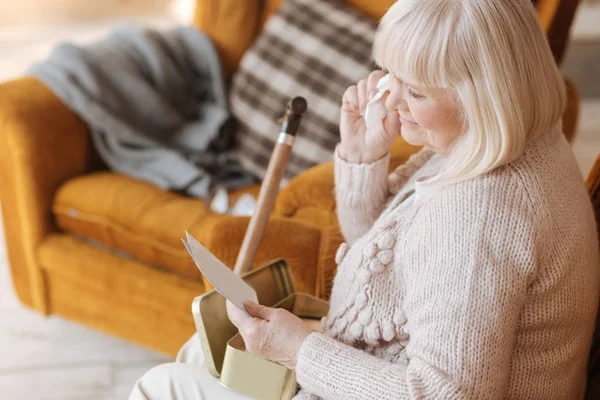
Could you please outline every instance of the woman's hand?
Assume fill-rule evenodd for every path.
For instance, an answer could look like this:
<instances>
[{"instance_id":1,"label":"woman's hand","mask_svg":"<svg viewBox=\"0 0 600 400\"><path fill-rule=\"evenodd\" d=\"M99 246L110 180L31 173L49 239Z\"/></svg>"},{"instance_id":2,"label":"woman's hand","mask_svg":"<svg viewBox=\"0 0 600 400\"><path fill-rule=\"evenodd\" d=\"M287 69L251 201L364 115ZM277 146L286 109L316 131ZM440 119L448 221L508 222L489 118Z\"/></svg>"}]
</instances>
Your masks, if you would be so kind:
<instances>
[{"instance_id":1,"label":"woman's hand","mask_svg":"<svg viewBox=\"0 0 600 400\"><path fill-rule=\"evenodd\" d=\"M251 353L280 364L293 370L296 366L299 351L304 341L313 331L303 323L301 319L286 310L267 307L250 302L244 304L247 314L228 300L226 303L228 316L232 322L238 329L244 341L247 350Z\"/></svg>"},{"instance_id":2,"label":"woman's hand","mask_svg":"<svg viewBox=\"0 0 600 400\"><path fill-rule=\"evenodd\" d=\"M367 103L377 92L377 83L386 74L382 71L373 71L366 80L361 80L357 85L349 87L344 94L342 102L340 125L341 143L339 149L339 156L348 162L357 163L372 163L386 155L395 139L399 134L401 126L397 110L388 110L388 115L383 121L379 121L367 131L364 115ZM389 92L382 99L385 105Z\"/></svg>"}]
</instances>

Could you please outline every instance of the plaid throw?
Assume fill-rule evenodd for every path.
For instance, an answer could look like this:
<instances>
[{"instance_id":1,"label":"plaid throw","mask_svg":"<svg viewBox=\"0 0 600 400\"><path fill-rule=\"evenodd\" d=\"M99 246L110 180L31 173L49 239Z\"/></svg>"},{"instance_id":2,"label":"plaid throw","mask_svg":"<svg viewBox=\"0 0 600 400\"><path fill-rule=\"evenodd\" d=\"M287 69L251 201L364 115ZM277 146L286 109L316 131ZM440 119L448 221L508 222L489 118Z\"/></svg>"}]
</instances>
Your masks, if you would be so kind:
<instances>
[{"instance_id":1,"label":"plaid throw","mask_svg":"<svg viewBox=\"0 0 600 400\"><path fill-rule=\"evenodd\" d=\"M374 67L371 54L376 24L340 0L287 0L280 10L266 24L265 28L245 55L234 77L230 100L232 113L238 121L236 136L238 154L244 168L259 178L263 178L281 126L278 121L284 113L287 101L296 96L304 96L308 102L308 108L299 130L285 178L287 180L313 166L330 160L335 146L339 141L339 123L341 100L347 87L366 77Z\"/></svg>"}]
</instances>

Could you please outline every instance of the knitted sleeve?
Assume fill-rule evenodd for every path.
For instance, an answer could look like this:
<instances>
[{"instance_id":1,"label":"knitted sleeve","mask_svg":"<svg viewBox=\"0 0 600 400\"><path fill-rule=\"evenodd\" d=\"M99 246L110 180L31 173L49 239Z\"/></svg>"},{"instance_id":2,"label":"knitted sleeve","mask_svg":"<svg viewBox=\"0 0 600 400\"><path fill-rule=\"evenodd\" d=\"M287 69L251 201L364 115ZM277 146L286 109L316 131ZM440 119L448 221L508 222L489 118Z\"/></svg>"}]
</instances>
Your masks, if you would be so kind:
<instances>
[{"instance_id":1,"label":"knitted sleeve","mask_svg":"<svg viewBox=\"0 0 600 400\"><path fill-rule=\"evenodd\" d=\"M533 277L536 260L533 210L522 190L509 184L500 191L487 186L467 183L456 185L462 187L441 192L427 204L414 222L414 237L402 245L411 247L402 260L394 260L406 288L401 304L406 313L407 321L403 330L410 335L406 348L407 362L394 364L339 342L322 334L312 333L301 347L296 370L298 382L307 390L326 399L502 399L505 393L520 311L525 303L527 288Z\"/></svg>"},{"instance_id":2,"label":"knitted sleeve","mask_svg":"<svg viewBox=\"0 0 600 400\"><path fill-rule=\"evenodd\" d=\"M336 210L342 233L349 245L368 232L371 227L382 212L389 197L388 184L388 172L390 157L389 153L381 159L371 164L356 164L345 161L340 157L336 147L335 156L335 176Z\"/></svg>"},{"instance_id":3,"label":"knitted sleeve","mask_svg":"<svg viewBox=\"0 0 600 400\"><path fill-rule=\"evenodd\" d=\"M335 179L337 210L337 214L341 229L346 241L350 244L368 232L385 208L390 199L401 190L410 177L430 159L434 153L424 148L409 157L408 161L389 174L390 154L371 164L355 164L347 162L338 156L338 150L335 151Z\"/></svg>"}]
</instances>

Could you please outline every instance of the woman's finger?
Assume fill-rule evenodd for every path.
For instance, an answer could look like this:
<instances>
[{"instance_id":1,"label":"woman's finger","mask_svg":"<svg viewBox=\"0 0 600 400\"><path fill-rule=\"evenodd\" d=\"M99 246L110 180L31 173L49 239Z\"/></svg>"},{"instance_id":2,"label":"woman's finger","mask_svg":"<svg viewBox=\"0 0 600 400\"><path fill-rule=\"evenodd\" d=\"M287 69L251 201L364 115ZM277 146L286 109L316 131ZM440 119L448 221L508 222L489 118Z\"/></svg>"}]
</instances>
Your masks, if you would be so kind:
<instances>
[{"instance_id":1,"label":"woman's finger","mask_svg":"<svg viewBox=\"0 0 600 400\"><path fill-rule=\"evenodd\" d=\"M358 101L358 90L356 84L348 88L344 94L342 100L342 111L349 112L359 112Z\"/></svg>"},{"instance_id":2,"label":"woman's finger","mask_svg":"<svg viewBox=\"0 0 600 400\"><path fill-rule=\"evenodd\" d=\"M399 114L397 110L391 110L388 114L384 120L384 128L386 133L389 138L395 139L398 135L400 133L401 125L399 118Z\"/></svg>"},{"instance_id":3,"label":"woman's finger","mask_svg":"<svg viewBox=\"0 0 600 400\"><path fill-rule=\"evenodd\" d=\"M366 105L369 101L368 97L367 88L367 84L366 80L362 80L358 83L357 87L358 95L358 102L359 112L361 116L363 116L365 111Z\"/></svg>"},{"instance_id":4,"label":"woman's finger","mask_svg":"<svg viewBox=\"0 0 600 400\"><path fill-rule=\"evenodd\" d=\"M374 93L372 92L377 93L378 90L377 87L379 80L385 76L386 75L384 71L378 70L377 71L373 71L369 76L367 80L367 94Z\"/></svg>"},{"instance_id":5,"label":"woman's finger","mask_svg":"<svg viewBox=\"0 0 600 400\"><path fill-rule=\"evenodd\" d=\"M270 321L272 312L273 309L262 305L260 305L250 301L243 303L246 310L250 316L264 320Z\"/></svg>"},{"instance_id":6,"label":"woman's finger","mask_svg":"<svg viewBox=\"0 0 600 400\"><path fill-rule=\"evenodd\" d=\"M226 302L226 308L228 316L231 322L239 329L244 326L253 321L252 317L245 311L240 308L228 300Z\"/></svg>"}]
</instances>

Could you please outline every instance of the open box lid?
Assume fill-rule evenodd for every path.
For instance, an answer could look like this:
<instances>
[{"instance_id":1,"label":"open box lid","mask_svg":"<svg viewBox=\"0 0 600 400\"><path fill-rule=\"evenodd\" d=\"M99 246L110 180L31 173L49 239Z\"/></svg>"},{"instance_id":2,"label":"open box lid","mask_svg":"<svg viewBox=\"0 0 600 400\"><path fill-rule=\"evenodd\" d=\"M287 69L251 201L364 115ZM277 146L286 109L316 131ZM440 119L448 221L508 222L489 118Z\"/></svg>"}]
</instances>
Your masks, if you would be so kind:
<instances>
[{"instance_id":1,"label":"open box lid","mask_svg":"<svg viewBox=\"0 0 600 400\"><path fill-rule=\"evenodd\" d=\"M229 321L226 311L226 299L214 290L195 298L192 304L192 310L204 357L206 367L212 376L219 377L222 369L227 343L238 331L236 327ZM270 308L296 291L289 266L282 258L269 263L265 266L245 274L242 278L256 291L259 303Z\"/></svg>"}]
</instances>

